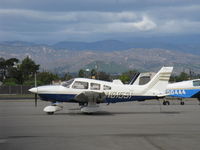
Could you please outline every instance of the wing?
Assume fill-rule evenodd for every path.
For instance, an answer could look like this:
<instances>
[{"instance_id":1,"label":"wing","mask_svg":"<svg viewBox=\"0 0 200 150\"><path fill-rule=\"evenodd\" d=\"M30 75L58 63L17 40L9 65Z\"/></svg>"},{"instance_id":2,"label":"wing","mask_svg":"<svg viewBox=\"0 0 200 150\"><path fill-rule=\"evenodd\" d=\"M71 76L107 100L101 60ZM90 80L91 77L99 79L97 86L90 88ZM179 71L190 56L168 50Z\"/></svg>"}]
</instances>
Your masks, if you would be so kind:
<instances>
[{"instance_id":1,"label":"wing","mask_svg":"<svg viewBox=\"0 0 200 150\"><path fill-rule=\"evenodd\" d=\"M103 103L106 97L105 93L103 92L101 93L93 91L86 91L84 92L83 92L75 96L75 100L82 103L92 102L95 103Z\"/></svg>"}]
</instances>

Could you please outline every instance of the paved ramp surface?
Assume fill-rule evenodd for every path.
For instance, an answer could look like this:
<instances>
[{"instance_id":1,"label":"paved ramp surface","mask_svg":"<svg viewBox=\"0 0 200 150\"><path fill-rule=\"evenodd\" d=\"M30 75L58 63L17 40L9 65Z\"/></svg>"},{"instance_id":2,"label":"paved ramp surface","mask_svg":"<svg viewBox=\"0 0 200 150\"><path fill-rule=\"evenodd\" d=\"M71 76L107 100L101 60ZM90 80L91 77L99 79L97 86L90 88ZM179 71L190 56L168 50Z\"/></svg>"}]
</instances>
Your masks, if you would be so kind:
<instances>
[{"instance_id":1,"label":"paved ramp surface","mask_svg":"<svg viewBox=\"0 0 200 150\"><path fill-rule=\"evenodd\" d=\"M34 107L33 101L27 100L20 101L12 100L8 101L0 100L0 150L65 150L135 150L200 150L200 107L197 102L187 103L183 106L179 105L161 106L156 102L132 103L125 103L106 105L102 105L102 112L91 115L82 114L75 104L64 104L64 110L58 112L54 115L47 115L41 110L50 103L40 101L37 108Z\"/></svg>"}]
</instances>

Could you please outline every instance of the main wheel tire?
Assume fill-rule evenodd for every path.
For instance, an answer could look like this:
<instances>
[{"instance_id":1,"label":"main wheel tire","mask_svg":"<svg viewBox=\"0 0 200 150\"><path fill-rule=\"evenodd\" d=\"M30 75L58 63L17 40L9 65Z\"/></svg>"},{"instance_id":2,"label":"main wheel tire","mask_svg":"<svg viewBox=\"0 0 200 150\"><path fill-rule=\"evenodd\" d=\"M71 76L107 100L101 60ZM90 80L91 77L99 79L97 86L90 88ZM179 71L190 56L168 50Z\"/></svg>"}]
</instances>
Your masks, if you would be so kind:
<instances>
[{"instance_id":1,"label":"main wheel tire","mask_svg":"<svg viewBox=\"0 0 200 150\"><path fill-rule=\"evenodd\" d=\"M170 102L168 101L165 102L167 103L165 104L170 105Z\"/></svg>"},{"instance_id":2,"label":"main wheel tire","mask_svg":"<svg viewBox=\"0 0 200 150\"><path fill-rule=\"evenodd\" d=\"M163 105L166 105L166 101L163 101Z\"/></svg>"},{"instance_id":3,"label":"main wheel tire","mask_svg":"<svg viewBox=\"0 0 200 150\"><path fill-rule=\"evenodd\" d=\"M182 101L179 103L182 105L186 104Z\"/></svg>"}]
</instances>

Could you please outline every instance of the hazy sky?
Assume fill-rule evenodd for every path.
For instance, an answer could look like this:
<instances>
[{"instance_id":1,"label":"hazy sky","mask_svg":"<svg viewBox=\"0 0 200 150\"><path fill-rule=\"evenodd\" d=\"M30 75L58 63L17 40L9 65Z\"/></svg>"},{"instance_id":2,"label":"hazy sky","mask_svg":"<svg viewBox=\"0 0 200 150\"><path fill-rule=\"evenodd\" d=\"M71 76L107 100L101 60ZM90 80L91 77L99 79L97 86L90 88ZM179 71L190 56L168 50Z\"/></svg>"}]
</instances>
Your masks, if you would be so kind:
<instances>
[{"instance_id":1,"label":"hazy sky","mask_svg":"<svg viewBox=\"0 0 200 150\"><path fill-rule=\"evenodd\" d=\"M181 35L194 34L200 34L200 0L0 0L0 41L13 40L20 40L36 42L49 42L54 43L58 41L63 41L67 40L74 41L92 41L108 39L121 39L129 37L152 37Z\"/></svg>"}]
</instances>

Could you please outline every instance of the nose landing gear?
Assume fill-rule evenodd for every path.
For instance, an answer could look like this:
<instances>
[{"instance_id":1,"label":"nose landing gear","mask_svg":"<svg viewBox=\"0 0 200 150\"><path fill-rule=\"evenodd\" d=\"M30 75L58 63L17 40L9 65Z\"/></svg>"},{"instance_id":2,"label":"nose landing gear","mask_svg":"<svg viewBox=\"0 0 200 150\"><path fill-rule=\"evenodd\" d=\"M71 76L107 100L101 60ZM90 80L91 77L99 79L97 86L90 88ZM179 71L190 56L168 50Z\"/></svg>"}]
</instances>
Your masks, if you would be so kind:
<instances>
[{"instance_id":1,"label":"nose landing gear","mask_svg":"<svg viewBox=\"0 0 200 150\"><path fill-rule=\"evenodd\" d=\"M63 106L57 105L58 104L53 104L49 106L47 106L42 110L45 112L49 115L53 115L56 111L59 111L63 109Z\"/></svg>"}]
</instances>

